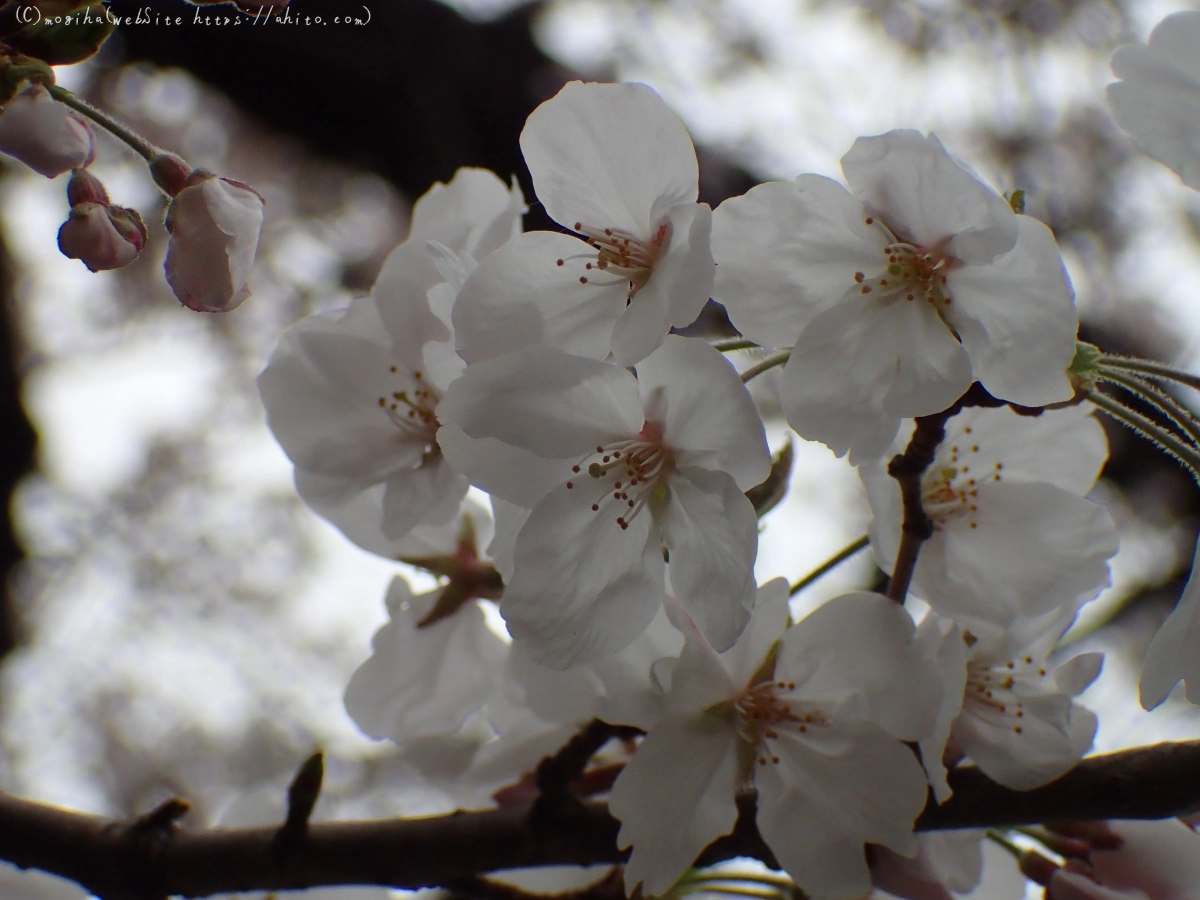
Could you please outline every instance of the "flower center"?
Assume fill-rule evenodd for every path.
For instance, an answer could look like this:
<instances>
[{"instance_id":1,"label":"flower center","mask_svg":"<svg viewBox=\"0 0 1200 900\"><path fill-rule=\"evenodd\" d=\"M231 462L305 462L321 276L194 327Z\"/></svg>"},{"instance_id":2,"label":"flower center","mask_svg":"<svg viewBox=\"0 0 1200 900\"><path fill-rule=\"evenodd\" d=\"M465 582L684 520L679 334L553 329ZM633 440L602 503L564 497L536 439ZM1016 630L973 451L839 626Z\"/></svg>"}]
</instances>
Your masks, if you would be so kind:
<instances>
[{"instance_id":1,"label":"flower center","mask_svg":"<svg viewBox=\"0 0 1200 900\"><path fill-rule=\"evenodd\" d=\"M428 384L421 371L412 371L410 380L402 389L378 398L378 404L396 427L405 443L420 441L425 449L421 464L424 465L441 454L436 442L436 434L440 424L434 412L441 399L437 391ZM404 378L398 367L393 365L389 370L390 374Z\"/></svg>"},{"instance_id":2,"label":"flower center","mask_svg":"<svg viewBox=\"0 0 1200 900\"><path fill-rule=\"evenodd\" d=\"M831 720L822 708L783 693L795 690L795 683L779 680L760 682L749 687L733 702L739 736L754 748L758 765L779 764L779 756L773 752L770 742L779 738L781 730L789 730L802 734L815 727L827 726Z\"/></svg>"},{"instance_id":3,"label":"flower center","mask_svg":"<svg viewBox=\"0 0 1200 900\"><path fill-rule=\"evenodd\" d=\"M970 704L975 714L993 720L999 720L1019 735L1024 731L1020 721L1025 715L1021 700L1014 688L1018 685L1037 688L1046 676L1045 666L1035 664L1031 655L1020 658L992 665L969 661L964 705Z\"/></svg>"},{"instance_id":4,"label":"flower center","mask_svg":"<svg viewBox=\"0 0 1200 900\"><path fill-rule=\"evenodd\" d=\"M614 442L606 446L598 446L595 453L589 455L571 468L574 475L587 474L594 488L598 482L602 491L591 506L592 512L616 513L615 522L624 531L649 501L665 499L666 489L665 479L675 468L673 451L663 443L662 426L647 421L636 438ZM588 489L589 482L573 479L566 482L566 489Z\"/></svg>"},{"instance_id":5,"label":"flower center","mask_svg":"<svg viewBox=\"0 0 1200 900\"><path fill-rule=\"evenodd\" d=\"M976 528L978 486L980 482L1001 482L1003 464L997 461L989 472L976 462L976 470L972 472L972 457L980 451L979 445L971 442L972 428L964 427L961 438L949 446L946 465L928 468L922 479L922 501L925 511L933 522L935 530L940 530L949 520L967 515L969 527Z\"/></svg>"},{"instance_id":6,"label":"flower center","mask_svg":"<svg viewBox=\"0 0 1200 900\"><path fill-rule=\"evenodd\" d=\"M882 274L870 279L862 272L854 272L854 281L861 285L860 292L864 294L879 292L886 296L902 296L907 301L925 300L941 313L952 304L952 299L946 291L947 273L957 260L945 251L946 239L928 248L900 240L882 221L875 217L866 217L865 224L884 230L890 242L882 249L888 264Z\"/></svg>"},{"instance_id":7,"label":"flower center","mask_svg":"<svg viewBox=\"0 0 1200 900\"><path fill-rule=\"evenodd\" d=\"M654 267L670 235L670 224L663 221L649 240L644 240L626 231L609 228L601 229L579 222L574 223L574 230L583 236L595 253L584 253L556 260L561 268L569 261L584 261L584 273L579 278L580 283L607 286L627 282L631 299L649 280ZM614 277L609 280L595 281L597 271Z\"/></svg>"}]
</instances>

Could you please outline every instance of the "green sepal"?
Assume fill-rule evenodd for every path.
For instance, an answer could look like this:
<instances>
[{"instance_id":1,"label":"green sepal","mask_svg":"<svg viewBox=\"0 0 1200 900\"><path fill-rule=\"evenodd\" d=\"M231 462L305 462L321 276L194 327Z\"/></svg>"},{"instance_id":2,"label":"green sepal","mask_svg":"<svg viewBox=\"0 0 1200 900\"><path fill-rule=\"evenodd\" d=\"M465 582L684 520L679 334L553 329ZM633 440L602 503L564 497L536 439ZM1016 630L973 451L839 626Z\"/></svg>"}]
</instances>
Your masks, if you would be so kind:
<instances>
[{"instance_id":1,"label":"green sepal","mask_svg":"<svg viewBox=\"0 0 1200 900\"><path fill-rule=\"evenodd\" d=\"M1077 340L1076 347L1076 354L1066 372L1078 398L1094 387L1101 376L1102 351L1094 345Z\"/></svg>"},{"instance_id":2,"label":"green sepal","mask_svg":"<svg viewBox=\"0 0 1200 900\"><path fill-rule=\"evenodd\" d=\"M102 4L94 3L64 14L61 21L54 23L44 20L40 23L29 25L16 34L9 37L6 42L16 51L36 58L50 65L66 65L81 62L93 56L116 29L116 25Z\"/></svg>"},{"instance_id":3,"label":"green sepal","mask_svg":"<svg viewBox=\"0 0 1200 900\"><path fill-rule=\"evenodd\" d=\"M794 458L794 447L789 439L773 458L769 475L764 481L745 492L754 507L757 516L761 518L783 500L788 490Z\"/></svg>"},{"instance_id":4,"label":"green sepal","mask_svg":"<svg viewBox=\"0 0 1200 900\"><path fill-rule=\"evenodd\" d=\"M1007 197L1010 207L1015 214L1023 214L1025 210L1026 191L1022 189L1014 191Z\"/></svg>"}]
</instances>

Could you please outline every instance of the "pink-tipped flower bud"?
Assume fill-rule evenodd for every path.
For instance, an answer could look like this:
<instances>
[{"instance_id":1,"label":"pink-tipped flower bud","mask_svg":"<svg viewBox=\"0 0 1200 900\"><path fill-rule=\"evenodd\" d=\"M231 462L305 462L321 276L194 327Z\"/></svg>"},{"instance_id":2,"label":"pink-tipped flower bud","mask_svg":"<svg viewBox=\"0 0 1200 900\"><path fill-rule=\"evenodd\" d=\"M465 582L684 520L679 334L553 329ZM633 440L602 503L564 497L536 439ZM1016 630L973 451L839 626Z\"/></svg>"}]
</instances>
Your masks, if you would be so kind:
<instances>
[{"instance_id":1,"label":"pink-tipped flower bud","mask_svg":"<svg viewBox=\"0 0 1200 900\"><path fill-rule=\"evenodd\" d=\"M17 94L0 110L0 151L21 161L45 177L54 177L70 170L86 168L93 161L95 153L95 139L90 125L66 106L53 98L44 86L35 83Z\"/></svg>"},{"instance_id":2,"label":"pink-tipped flower bud","mask_svg":"<svg viewBox=\"0 0 1200 900\"><path fill-rule=\"evenodd\" d=\"M88 201L72 206L70 216L59 230L58 241L60 251L70 259L80 259L92 272L121 268L135 260L149 237L140 215L135 210Z\"/></svg>"},{"instance_id":3,"label":"pink-tipped flower bud","mask_svg":"<svg viewBox=\"0 0 1200 900\"><path fill-rule=\"evenodd\" d=\"M181 158L173 154L161 152L149 164L150 173L156 184L170 197L175 197L184 189L192 172L191 167Z\"/></svg>"},{"instance_id":4,"label":"pink-tipped flower bud","mask_svg":"<svg viewBox=\"0 0 1200 900\"><path fill-rule=\"evenodd\" d=\"M255 190L246 185L196 169L168 208L166 226L171 235L165 264L167 281L183 305L198 312L224 312L234 309L250 295L246 284L255 256L263 219L265 201Z\"/></svg>"},{"instance_id":5,"label":"pink-tipped flower bud","mask_svg":"<svg viewBox=\"0 0 1200 900\"><path fill-rule=\"evenodd\" d=\"M67 187L67 197L69 204L73 207L85 203L96 203L108 206L111 202L106 189L101 181L85 169L77 169L73 173Z\"/></svg>"}]
</instances>

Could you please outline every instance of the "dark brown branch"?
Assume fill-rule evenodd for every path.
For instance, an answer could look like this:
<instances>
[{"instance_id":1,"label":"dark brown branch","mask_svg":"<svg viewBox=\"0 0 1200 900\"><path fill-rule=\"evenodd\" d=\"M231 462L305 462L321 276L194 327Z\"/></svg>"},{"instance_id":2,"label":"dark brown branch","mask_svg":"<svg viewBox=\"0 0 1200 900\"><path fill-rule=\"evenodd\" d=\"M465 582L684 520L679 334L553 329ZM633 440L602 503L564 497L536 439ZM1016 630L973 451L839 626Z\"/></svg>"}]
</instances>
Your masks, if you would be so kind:
<instances>
[{"instance_id":1,"label":"dark brown branch","mask_svg":"<svg viewBox=\"0 0 1200 900\"><path fill-rule=\"evenodd\" d=\"M621 862L626 854L616 849L617 824L602 803L579 803L569 818L552 830L536 826L525 807L415 819L309 824L303 852L279 860L273 850L276 828L177 830L165 841L146 842L132 838L129 824L0 795L0 857L23 867L35 867L75 880L102 897L119 900L170 895L205 896L220 892L297 889L331 885L371 884L407 888L455 884L491 872L520 867L569 864L586 865ZM1165 817L1200 810L1200 741L1160 745L1087 759L1058 781L1033 791L1019 792L997 786L972 767L951 772L954 796L942 807L930 806L916 822L919 830L1034 824L1046 821ZM749 800L741 798L744 813L733 833L715 842L700 857L707 864L742 855L774 862L749 818Z\"/></svg>"},{"instance_id":2,"label":"dark brown branch","mask_svg":"<svg viewBox=\"0 0 1200 900\"><path fill-rule=\"evenodd\" d=\"M304 841L312 812L318 799L323 782L324 770L324 755L318 750L308 757L300 767L289 786L287 794L287 813L285 821L276 833L275 842L277 854L282 855L297 849Z\"/></svg>"},{"instance_id":3,"label":"dark brown branch","mask_svg":"<svg viewBox=\"0 0 1200 900\"><path fill-rule=\"evenodd\" d=\"M571 789L571 785L580 779L589 761L612 738L631 738L642 734L642 730L626 726L613 726L598 719L594 719L554 754L546 757L537 766L536 783L540 795L533 808L532 814L535 819L555 818L557 813L564 812L576 798Z\"/></svg>"},{"instance_id":4,"label":"dark brown branch","mask_svg":"<svg viewBox=\"0 0 1200 900\"><path fill-rule=\"evenodd\" d=\"M923 509L922 496L922 475L934 459L937 448L945 437L945 426L947 421L967 406L1003 406L1003 402L992 397L979 383L975 383L952 406L937 414L915 418L914 432L903 454L898 454L889 462L887 471L899 484L903 506L903 515L901 539L892 575L887 590L887 597L899 603L905 602L922 543L933 535L933 523Z\"/></svg>"}]
</instances>

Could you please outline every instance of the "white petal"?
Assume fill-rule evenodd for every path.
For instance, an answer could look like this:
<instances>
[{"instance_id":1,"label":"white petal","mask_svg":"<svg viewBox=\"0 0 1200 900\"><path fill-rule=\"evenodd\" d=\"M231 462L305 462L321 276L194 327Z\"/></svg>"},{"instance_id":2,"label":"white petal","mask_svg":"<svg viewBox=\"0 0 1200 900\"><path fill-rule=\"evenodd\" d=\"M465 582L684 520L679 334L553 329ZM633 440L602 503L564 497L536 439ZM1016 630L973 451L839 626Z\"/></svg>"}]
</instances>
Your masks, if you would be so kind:
<instances>
[{"instance_id":1,"label":"white petal","mask_svg":"<svg viewBox=\"0 0 1200 900\"><path fill-rule=\"evenodd\" d=\"M520 233L520 223L525 207L521 192L515 181L511 186L506 185L489 169L463 167L457 170L450 183L436 183L414 204L407 241L421 247L433 240L458 253L466 253L479 260Z\"/></svg>"},{"instance_id":2,"label":"white petal","mask_svg":"<svg viewBox=\"0 0 1200 900\"><path fill-rule=\"evenodd\" d=\"M596 253L589 254L593 269L585 268L589 260L574 258L590 250L584 242L570 236L549 232L526 232L480 262L459 293L453 309L456 348L468 364L488 359L541 342L572 354L597 359L607 358L615 322L625 312L629 286L594 268Z\"/></svg>"},{"instance_id":3,"label":"white petal","mask_svg":"<svg viewBox=\"0 0 1200 900\"><path fill-rule=\"evenodd\" d=\"M852 693L858 694L864 716L901 740L918 740L927 736L933 726L941 699L941 676L916 643L914 622L903 606L875 593L857 592L835 598L817 609L784 634L776 669L778 679L797 683L796 696L836 705Z\"/></svg>"},{"instance_id":4,"label":"white petal","mask_svg":"<svg viewBox=\"0 0 1200 900\"><path fill-rule=\"evenodd\" d=\"M1077 655L1057 668L1054 672L1054 679L1059 688L1070 696L1077 696L1095 681L1101 672L1104 656L1101 652L1091 652Z\"/></svg>"},{"instance_id":5,"label":"white petal","mask_svg":"<svg viewBox=\"0 0 1200 900\"><path fill-rule=\"evenodd\" d=\"M1093 850L1090 862L1106 884L1117 889L1140 889L1160 900L1188 900L1195 897L1200 880L1200 835L1178 819L1171 818L1159 821L1129 820L1111 820L1109 827L1124 840L1122 846L1115 850Z\"/></svg>"},{"instance_id":6,"label":"white petal","mask_svg":"<svg viewBox=\"0 0 1200 900\"><path fill-rule=\"evenodd\" d=\"M757 519L752 506L728 474L697 468L685 468L668 478L669 495L662 507L655 510L655 519L662 531L663 541L670 551L670 573L675 594L715 649L721 652L732 646L748 621L756 590L753 570L757 549Z\"/></svg>"},{"instance_id":7,"label":"white petal","mask_svg":"<svg viewBox=\"0 0 1200 900\"><path fill-rule=\"evenodd\" d=\"M529 116L519 142L532 176L537 197L552 219L572 229L577 221L589 227L621 229L646 240L672 205L695 202L698 190L698 171L694 148L683 124L652 89L642 84L603 84L570 82L552 99L543 103Z\"/></svg>"},{"instance_id":8,"label":"white petal","mask_svg":"<svg viewBox=\"0 0 1200 900\"><path fill-rule=\"evenodd\" d=\"M528 518L531 508L525 508L504 500L496 495L490 497L495 523L494 537L487 548L487 553L506 583L510 582L513 574L516 539Z\"/></svg>"},{"instance_id":9,"label":"white petal","mask_svg":"<svg viewBox=\"0 0 1200 900\"><path fill-rule=\"evenodd\" d=\"M638 435L645 421L635 379L624 369L596 361L572 356L542 344L469 366L464 375L451 385L438 408L438 419L444 424L456 425L473 438L491 437L550 459L574 459L614 441Z\"/></svg>"},{"instance_id":10,"label":"white petal","mask_svg":"<svg viewBox=\"0 0 1200 900\"><path fill-rule=\"evenodd\" d=\"M946 286L953 301L946 314L959 334L971 360L974 375L993 396L1027 406L1039 406L1070 399L1074 393L1065 371L1074 358L1078 325L1071 288L1052 232L1043 223L1026 216L1017 216L1018 238L1014 250L988 264L951 269Z\"/></svg>"},{"instance_id":11,"label":"white petal","mask_svg":"<svg viewBox=\"0 0 1200 900\"><path fill-rule=\"evenodd\" d=\"M1069 697L1060 694L1036 698L1022 697L1023 716L1019 719L1011 715L992 714L990 710L968 702L952 728L952 739L991 780L1015 790L1028 790L1050 782L1072 768L1090 746L1096 725L1095 716L1081 707L1072 708ZM1077 734L1071 725L1084 726Z\"/></svg>"},{"instance_id":12,"label":"white petal","mask_svg":"<svg viewBox=\"0 0 1200 900\"><path fill-rule=\"evenodd\" d=\"M688 718L670 717L650 731L615 783L609 803L610 812L622 822L617 846L634 848L625 870L625 884L628 892L641 882L644 894L659 896L665 894L711 841L731 832L738 815L736 806L738 737L731 723L713 716Z\"/></svg>"},{"instance_id":13,"label":"white petal","mask_svg":"<svg viewBox=\"0 0 1200 900\"><path fill-rule=\"evenodd\" d=\"M932 414L947 408L969 387L972 377L967 354L930 305L898 299L880 299L853 291L812 321L803 331L786 366L781 385L781 399L788 422L803 438L822 441L840 456L850 450L853 463L879 457L888 446L902 418Z\"/></svg>"},{"instance_id":14,"label":"white petal","mask_svg":"<svg viewBox=\"0 0 1200 900\"><path fill-rule=\"evenodd\" d=\"M1008 408L967 408L948 421L945 438L938 448L934 467L954 466L960 470L960 476L981 478L1000 471L1004 482L1039 482L1053 485L1082 497L1089 492L1108 457L1108 444L1103 428L1092 413L1094 408L1086 403L1057 410L1047 410L1036 416L1019 415Z\"/></svg>"},{"instance_id":15,"label":"white petal","mask_svg":"<svg viewBox=\"0 0 1200 900\"><path fill-rule=\"evenodd\" d=\"M401 538L419 525L437 525L449 522L457 511L469 485L468 480L443 459L439 458L416 469L395 474L386 481L382 504L381 529L386 537L393 540Z\"/></svg>"},{"instance_id":16,"label":"white petal","mask_svg":"<svg viewBox=\"0 0 1200 900\"><path fill-rule=\"evenodd\" d=\"M1135 45L1118 48L1112 58L1112 70L1125 81L1107 86L1107 98L1117 123L1133 137L1144 151L1176 172L1188 186L1200 191L1200 72L1194 50L1200 40L1200 12L1181 12L1166 17L1153 30L1147 47Z\"/></svg>"},{"instance_id":17,"label":"white petal","mask_svg":"<svg viewBox=\"0 0 1200 900\"><path fill-rule=\"evenodd\" d=\"M888 226L902 239L929 248L949 237L948 252L965 263L983 263L1011 250L1017 239L1016 217L1005 200L949 155L934 133L924 136L914 130L895 130L883 135L859 138L842 160L842 167L853 194L883 216Z\"/></svg>"},{"instance_id":18,"label":"white petal","mask_svg":"<svg viewBox=\"0 0 1200 900\"><path fill-rule=\"evenodd\" d=\"M819 175L801 175L795 182L759 184L744 195L725 200L713 214L713 252L718 264L713 298L724 305L734 326L745 336L764 347L790 347L811 319L839 299L852 284L856 271L874 279L882 270L881 251L888 242L882 229L866 225L863 204L837 182Z\"/></svg>"},{"instance_id":19,"label":"white petal","mask_svg":"<svg viewBox=\"0 0 1200 900\"><path fill-rule=\"evenodd\" d=\"M967 649L961 628L950 620L940 617L931 611L920 624L917 639L926 658L934 664L941 677L942 700L929 736L920 742L921 757L937 801L944 802L952 793L947 780L946 768L942 760L953 722L962 708L967 678Z\"/></svg>"},{"instance_id":20,"label":"white petal","mask_svg":"<svg viewBox=\"0 0 1200 900\"><path fill-rule=\"evenodd\" d=\"M1154 637L1144 657L1140 686L1140 701L1143 708L1150 710L1161 704L1181 678L1185 681L1187 699L1194 704L1200 704L1200 655L1195 648L1200 647L1200 543L1198 543L1189 578L1175 608Z\"/></svg>"},{"instance_id":21,"label":"white petal","mask_svg":"<svg viewBox=\"0 0 1200 900\"><path fill-rule=\"evenodd\" d=\"M722 355L701 339L669 335L660 348L637 366L638 387L645 409L659 402L666 408L661 424L664 429L664 440L675 453L677 465L722 470L732 475L740 488L744 491L763 481L770 473L770 456L762 421L752 400L736 371Z\"/></svg>"},{"instance_id":22,"label":"white petal","mask_svg":"<svg viewBox=\"0 0 1200 900\"><path fill-rule=\"evenodd\" d=\"M784 578L775 578L759 587L750 619L734 646L720 656L721 663L730 674L733 684L744 687L759 670L774 644L780 640L789 624L789 585Z\"/></svg>"},{"instance_id":23,"label":"white petal","mask_svg":"<svg viewBox=\"0 0 1200 900\"><path fill-rule=\"evenodd\" d=\"M555 460L548 460L526 450L506 444L494 438L472 438L456 425L442 425L437 434L437 440L443 455L452 467L463 474L471 483L492 495L530 510L552 488L562 484L570 475L568 467Z\"/></svg>"},{"instance_id":24,"label":"white petal","mask_svg":"<svg viewBox=\"0 0 1200 900\"><path fill-rule=\"evenodd\" d=\"M1000 483L980 485L974 511L950 517L923 547L914 573L913 590L945 616L979 618L1006 628L1017 614L1036 615L1098 590L1109 582L1108 560L1117 550L1117 535L1112 519L1102 506L1047 484Z\"/></svg>"},{"instance_id":25,"label":"white petal","mask_svg":"<svg viewBox=\"0 0 1200 900\"><path fill-rule=\"evenodd\" d=\"M675 206L669 213L670 239L655 264L648 282L632 296L613 333L612 351L619 366L634 366L657 348L671 327L683 328L693 323L711 296L715 267L710 246L712 214L706 204Z\"/></svg>"},{"instance_id":26,"label":"white petal","mask_svg":"<svg viewBox=\"0 0 1200 900\"><path fill-rule=\"evenodd\" d=\"M1097 883L1086 876L1063 868L1053 870L1050 882L1044 894L1050 900L1148 900L1147 895L1140 890L1117 890Z\"/></svg>"},{"instance_id":27,"label":"white petal","mask_svg":"<svg viewBox=\"0 0 1200 900\"><path fill-rule=\"evenodd\" d=\"M917 850L911 827L925 805L927 788L924 773L910 749L867 721L822 725L820 741L785 732L770 745L781 761L755 766L755 783L759 790L758 826L761 833L787 872L808 895L825 900L848 900L865 896L872 889L863 846L867 842L885 845L902 854L911 855ZM820 746L824 742L838 746L835 752Z\"/></svg>"},{"instance_id":28,"label":"white petal","mask_svg":"<svg viewBox=\"0 0 1200 900\"><path fill-rule=\"evenodd\" d=\"M636 515L625 530L616 523L617 511L603 503L597 513L590 509L596 498L585 481L571 491L562 486L553 489L533 510L516 541L514 576L506 588L500 609L515 640L526 641L531 656L542 665L561 669L577 663L595 661L624 649L648 627L663 599L664 586L661 540L648 514Z\"/></svg>"},{"instance_id":29,"label":"white petal","mask_svg":"<svg viewBox=\"0 0 1200 900\"><path fill-rule=\"evenodd\" d=\"M353 674L345 696L346 710L364 732L377 739L386 737L398 743L424 736L454 734L473 711L480 708L492 691L508 648L488 627L478 604L468 603L451 616L419 630L416 623L432 608L438 592L413 598L404 579L396 577L389 588L387 602L391 620L373 637L374 654Z\"/></svg>"}]
</instances>

